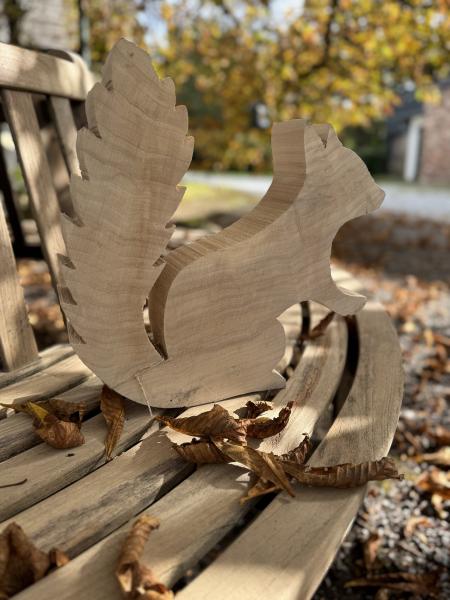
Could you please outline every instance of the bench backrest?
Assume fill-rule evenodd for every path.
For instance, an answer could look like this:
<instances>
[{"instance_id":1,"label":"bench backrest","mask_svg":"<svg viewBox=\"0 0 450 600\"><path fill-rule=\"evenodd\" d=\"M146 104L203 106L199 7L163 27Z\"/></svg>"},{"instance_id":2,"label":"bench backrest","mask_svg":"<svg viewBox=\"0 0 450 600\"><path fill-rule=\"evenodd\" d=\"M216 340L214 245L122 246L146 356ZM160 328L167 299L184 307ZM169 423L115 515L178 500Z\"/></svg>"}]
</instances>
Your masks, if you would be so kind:
<instances>
[{"instance_id":1,"label":"bench backrest","mask_svg":"<svg viewBox=\"0 0 450 600\"><path fill-rule=\"evenodd\" d=\"M93 81L92 75L79 56L64 52L45 53L32 51L0 43L0 94L3 113L11 131L29 198L30 206L37 226L43 252L55 284L58 279L59 264L57 255L65 252L60 225L61 198L58 193L58 188L68 188L69 174L79 169L75 153L76 127L75 115L84 101ZM12 370L21 367L37 358L37 349L33 333L29 323L22 289L18 281L14 254L3 208L0 202L0 348L1 370ZM46 105L56 134L60 162L51 160L53 139L47 143L40 126L36 106L36 98L40 98ZM0 177L6 177L6 171L3 167Z\"/></svg>"}]
</instances>

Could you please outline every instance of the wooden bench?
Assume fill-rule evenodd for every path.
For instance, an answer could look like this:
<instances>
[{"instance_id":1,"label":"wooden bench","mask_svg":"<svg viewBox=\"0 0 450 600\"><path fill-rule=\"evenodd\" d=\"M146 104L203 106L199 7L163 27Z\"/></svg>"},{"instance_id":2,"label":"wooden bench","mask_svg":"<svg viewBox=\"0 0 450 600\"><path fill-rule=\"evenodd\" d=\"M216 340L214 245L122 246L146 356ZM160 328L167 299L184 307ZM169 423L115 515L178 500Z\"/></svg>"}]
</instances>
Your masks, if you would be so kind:
<instances>
[{"instance_id":1,"label":"wooden bench","mask_svg":"<svg viewBox=\"0 0 450 600\"><path fill-rule=\"evenodd\" d=\"M27 415L14 414L0 420L0 486L26 480L21 486L0 488L0 531L11 521L19 523L37 546L45 551L57 545L73 559L68 564L17 595L20 600L93 598L109 600L121 597L113 571L131 519L144 512L160 517L161 528L153 533L143 558L169 587L178 584L177 599L310 599L324 576L356 514L365 493L365 487L339 490L299 487L294 499L280 495L242 505L239 501L249 481L245 470L228 465L203 466L197 469L177 456L163 430L151 419L147 407L131 403L127 406L127 420L114 461L107 462L104 453L104 425L98 406L101 383L65 344L38 353L18 280L13 249L3 208L0 212L0 347L2 366L0 373L0 402L5 405L58 397L68 402L85 400L89 409L83 428L86 444L72 450L56 450L45 445L35 435ZM288 376L288 386L273 398L274 407L296 400L288 427L279 435L264 441L260 448L280 453L296 445L302 433L309 433L319 442L309 464L319 465L376 460L387 454L395 431L402 394L402 375L400 353L394 329L382 307L371 301L354 319L335 318L320 338L298 341L326 312L316 304L291 307L281 318L287 334L287 348L280 367ZM79 60L40 54L0 44L0 80L2 108L13 135L47 263L56 282L58 278L57 252L65 254L59 224L61 204L55 185L54 162L50 162L36 112L39 101L48 104L65 165L67 176L78 169L74 152L75 120L92 80L88 72ZM359 285L345 272L334 270L334 279L357 292ZM254 394L220 403L231 411L263 394ZM185 587L179 583L188 571L204 565ZM182 415L195 414L208 409L209 405L187 409ZM221 551L210 553L219 543Z\"/></svg>"}]
</instances>

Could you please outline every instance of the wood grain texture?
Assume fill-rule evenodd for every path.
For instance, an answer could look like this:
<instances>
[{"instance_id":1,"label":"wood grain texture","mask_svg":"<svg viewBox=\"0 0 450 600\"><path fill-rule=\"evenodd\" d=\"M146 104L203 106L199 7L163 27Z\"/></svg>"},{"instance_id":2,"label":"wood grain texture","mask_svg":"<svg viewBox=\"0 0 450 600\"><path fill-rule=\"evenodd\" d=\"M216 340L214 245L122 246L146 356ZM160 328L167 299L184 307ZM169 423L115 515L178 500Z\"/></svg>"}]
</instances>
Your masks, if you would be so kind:
<instances>
[{"instance_id":1,"label":"wood grain texture","mask_svg":"<svg viewBox=\"0 0 450 600\"><path fill-rule=\"evenodd\" d=\"M7 371L15 370L38 358L37 348L33 332L29 321L22 288L19 282L16 268L16 264L3 208L0 204L0 321L0 369Z\"/></svg>"},{"instance_id":2,"label":"wood grain texture","mask_svg":"<svg viewBox=\"0 0 450 600\"><path fill-rule=\"evenodd\" d=\"M84 100L92 84L92 77L89 71L81 60L72 62L43 53L29 50L6 44L0 42L0 87L41 93L49 95L61 96L77 100Z\"/></svg>"},{"instance_id":3,"label":"wood grain texture","mask_svg":"<svg viewBox=\"0 0 450 600\"><path fill-rule=\"evenodd\" d=\"M30 416L18 413L12 415L8 418L0 421L0 461L3 461L15 455L43 442L36 434ZM52 398L70 403L73 402L82 402L86 404L86 411L90 411L99 404L100 393L103 385L97 377L92 374L86 381L75 387Z\"/></svg>"},{"instance_id":4,"label":"wood grain texture","mask_svg":"<svg viewBox=\"0 0 450 600\"><path fill-rule=\"evenodd\" d=\"M73 348L66 344L57 344L40 352L33 361L24 366L9 372L0 372L0 389L22 380L55 363L74 354Z\"/></svg>"},{"instance_id":5,"label":"wood grain texture","mask_svg":"<svg viewBox=\"0 0 450 600\"><path fill-rule=\"evenodd\" d=\"M65 248L60 225L60 210L49 166L40 134L39 126L31 95L25 92L4 90L2 92L2 98L9 125L12 133L27 189L34 218L37 224L43 250L48 265L55 285L59 282L59 268L58 254L64 254Z\"/></svg>"},{"instance_id":6,"label":"wood grain texture","mask_svg":"<svg viewBox=\"0 0 450 600\"><path fill-rule=\"evenodd\" d=\"M50 366L43 370L0 389L0 404L12 406L14 404L48 398L55 395L63 392L79 384L89 376L91 375L91 371L82 363L78 357L74 355L66 358Z\"/></svg>"},{"instance_id":7,"label":"wood grain texture","mask_svg":"<svg viewBox=\"0 0 450 600\"><path fill-rule=\"evenodd\" d=\"M166 584L171 585L221 539L251 507L251 503L241 506L238 500L247 490L248 474L239 467L213 465L202 467L166 494L145 512L161 518L161 528L145 549L143 560L148 562ZM273 448L277 452L289 449L301 438L303 432L312 430L320 410L316 404L324 406L331 400L342 373L346 343L346 329L340 321L332 324L324 336L309 343L293 376L298 380L297 385L283 389L284 403L291 399L298 401L287 428L277 439L280 445ZM62 600L73 599L88 596L96 600L120 600L121 596L112 574L122 542L129 528L128 523L77 557L63 569L55 572L17 597L22 599L44 600L50 592ZM107 520L102 514L103 505L98 506L97 490L101 489L95 479L97 472L89 476L94 497L89 499L82 489L87 489L87 481L77 483L18 516L18 520L45 549L64 538L70 551L78 535L77 531L86 529L80 516L78 522L72 521L71 510L62 496L69 498L71 488L75 492L76 514L88 515L91 532ZM242 397L220 403L229 410L235 410L252 397ZM55 515L55 531L37 518L38 514ZM306 373L310 373L308 392L299 394L299 383ZM188 409L185 415L201 412L209 407L201 406ZM181 434L173 433L172 438L182 442L187 438ZM65 506L64 510L50 509L52 503ZM147 450L148 460L157 454ZM168 438L161 438L163 450ZM106 507L107 516L114 508ZM327 350L336 347L337 352Z\"/></svg>"},{"instance_id":8,"label":"wood grain texture","mask_svg":"<svg viewBox=\"0 0 450 600\"><path fill-rule=\"evenodd\" d=\"M285 336L278 317L291 306L307 299L316 301L343 315L356 312L363 305L364 298L336 287L330 274L330 251L335 234L345 222L377 208L385 195L372 179L363 162L351 150L344 148L329 125L308 125L300 119L274 125L272 133L274 176L270 189L255 209L225 230L172 251L159 260L171 234L166 225L182 196L176 185L188 167L192 151L192 138L186 138L187 111L176 108L172 81L157 79L147 54L122 39L109 55L101 83L94 87L87 100L88 129L78 134L78 154L83 179L73 178L72 190L76 219L63 225L69 260L64 269L63 308L71 324L71 340L79 356L107 384L132 400L162 407L190 406L264 389L282 388L286 382L275 369L285 350ZM152 341L146 336L141 309L148 296ZM115 322L114 342L111 346L110 323Z\"/></svg>"},{"instance_id":9,"label":"wood grain texture","mask_svg":"<svg viewBox=\"0 0 450 600\"><path fill-rule=\"evenodd\" d=\"M296 498L287 502L282 496L277 497L235 542L210 566L177 596L182 600L210 598L211 589L215 589L215 600L245 598L249 600L265 597L275 597L285 600L309 600L332 561L356 513L365 493L365 487L344 490L300 488ZM380 458L388 453L395 431L402 397L403 381L400 351L394 328L381 306L371 303L357 316L360 352L356 376L349 396L330 430L309 463L314 466L348 462L358 463Z\"/></svg>"},{"instance_id":10,"label":"wood grain texture","mask_svg":"<svg viewBox=\"0 0 450 600\"><path fill-rule=\"evenodd\" d=\"M61 144L62 149L67 168L70 174L80 175L80 171L76 151L76 143L77 131L71 107L70 100L66 98L51 96L49 100L53 115L55 124Z\"/></svg>"},{"instance_id":11,"label":"wood grain texture","mask_svg":"<svg viewBox=\"0 0 450 600\"><path fill-rule=\"evenodd\" d=\"M44 444L40 444L1 463L0 485L13 481L27 480L22 486L0 489L0 521L6 519L33 505L101 466L107 461L104 452L105 429L103 416L100 414L86 421L82 429L86 442L81 446L68 450L57 450ZM136 443L149 426L150 420L147 407L130 405L123 433L116 449L120 452ZM69 496L72 500L64 504L74 511L73 497ZM86 497L90 497L92 490L88 487L84 489ZM53 519L55 514L48 512L48 516ZM101 491L106 490L101 483ZM104 473L103 469L97 473Z\"/></svg>"}]
</instances>

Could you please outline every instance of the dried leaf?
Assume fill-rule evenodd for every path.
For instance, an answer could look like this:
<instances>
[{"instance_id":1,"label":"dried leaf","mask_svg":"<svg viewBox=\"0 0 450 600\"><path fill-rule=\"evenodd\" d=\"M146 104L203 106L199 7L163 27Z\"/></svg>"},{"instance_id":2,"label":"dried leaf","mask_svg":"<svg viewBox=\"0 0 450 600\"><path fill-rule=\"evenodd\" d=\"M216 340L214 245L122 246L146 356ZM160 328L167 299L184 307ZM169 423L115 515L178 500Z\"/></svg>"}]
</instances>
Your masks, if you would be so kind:
<instances>
[{"instance_id":1,"label":"dried leaf","mask_svg":"<svg viewBox=\"0 0 450 600\"><path fill-rule=\"evenodd\" d=\"M404 528L404 537L408 538L412 537L417 527L423 525L428 527L432 527L432 521L427 517L422 515L420 516L413 516L408 519Z\"/></svg>"},{"instance_id":2,"label":"dried leaf","mask_svg":"<svg viewBox=\"0 0 450 600\"><path fill-rule=\"evenodd\" d=\"M100 409L107 424L108 432L105 441L105 451L107 459L110 459L115 448L119 440L123 430L125 419L124 397L119 394L104 384L101 394L100 401Z\"/></svg>"},{"instance_id":3,"label":"dried leaf","mask_svg":"<svg viewBox=\"0 0 450 600\"><path fill-rule=\"evenodd\" d=\"M224 463L231 462L227 458L217 447L213 442L203 439L199 439L179 445L173 443L173 447L178 454L185 460L197 464L205 464Z\"/></svg>"},{"instance_id":4,"label":"dried leaf","mask_svg":"<svg viewBox=\"0 0 450 600\"><path fill-rule=\"evenodd\" d=\"M413 457L415 461L419 463L424 462L432 463L437 465L446 466L450 466L450 446L446 446L441 448L437 451L432 453L427 453L418 455Z\"/></svg>"},{"instance_id":5,"label":"dried leaf","mask_svg":"<svg viewBox=\"0 0 450 600\"><path fill-rule=\"evenodd\" d=\"M297 447L284 454L279 457L281 461L295 462L300 465L304 464L305 460L312 448L312 444L309 436L306 433L304 438Z\"/></svg>"},{"instance_id":6,"label":"dried leaf","mask_svg":"<svg viewBox=\"0 0 450 600\"><path fill-rule=\"evenodd\" d=\"M312 340L322 336L325 332L328 326L334 318L335 314L334 312L329 312L309 333L302 335L302 340Z\"/></svg>"},{"instance_id":7,"label":"dried leaf","mask_svg":"<svg viewBox=\"0 0 450 600\"><path fill-rule=\"evenodd\" d=\"M261 415L264 412L272 409L272 407L269 403L265 402L254 402L250 400L246 404L246 410L245 419L254 419Z\"/></svg>"},{"instance_id":8,"label":"dried leaf","mask_svg":"<svg viewBox=\"0 0 450 600\"><path fill-rule=\"evenodd\" d=\"M263 495L269 494L269 493L281 491L281 487L261 478L258 478L255 484L251 486L245 495L241 497L240 502L242 505L246 502L254 499Z\"/></svg>"},{"instance_id":9,"label":"dried leaf","mask_svg":"<svg viewBox=\"0 0 450 600\"><path fill-rule=\"evenodd\" d=\"M441 497L445 500L450 500L450 472L445 472L435 467L434 467L421 475L416 482L416 486L419 490L435 494Z\"/></svg>"},{"instance_id":10,"label":"dried leaf","mask_svg":"<svg viewBox=\"0 0 450 600\"><path fill-rule=\"evenodd\" d=\"M378 461L370 461L359 464L345 463L345 464L323 467L311 467L307 465L299 465L291 461L285 461L282 463L285 471L300 482L307 485L342 488L347 488L359 486L364 484L371 480L382 480L390 478L400 479L404 478L398 472L394 462L391 458L386 457Z\"/></svg>"},{"instance_id":11,"label":"dried leaf","mask_svg":"<svg viewBox=\"0 0 450 600\"><path fill-rule=\"evenodd\" d=\"M62 551L55 549L48 554L36 548L34 544L30 541L22 529L17 523L13 522L8 525L0 535L0 599L5 600L39 580L47 574L51 568L61 566L69 560Z\"/></svg>"},{"instance_id":12,"label":"dried leaf","mask_svg":"<svg viewBox=\"0 0 450 600\"><path fill-rule=\"evenodd\" d=\"M242 419L241 422L246 428L247 437L258 439L262 439L276 435L285 428L289 420L293 404L293 402L289 402L286 407L282 408L279 413L278 416L272 419L263 417L255 419Z\"/></svg>"},{"instance_id":13,"label":"dried leaf","mask_svg":"<svg viewBox=\"0 0 450 600\"><path fill-rule=\"evenodd\" d=\"M442 426L437 426L435 429L427 433L428 435L433 441L437 446L450 446L450 430Z\"/></svg>"},{"instance_id":14,"label":"dried leaf","mask_svg":"<svg viewBox=\"0 0 450 600\"><path fill-rule=\"evenodd\" d=\"M175 597L172 592L156 579L151 569L139 562L148 538L151 532L159 527L159 519L147 515L143 515L136 520L126 538L116 569L116 576L124 597L130 600L170 600Z\"/></svg>"},{"instance_id":15,"label":"dried leaf","mask_svg":"<svg viewBox=\"0 0 450 600\"><path fill-rule=\"evenodd\" d=\"M214 407L210 410L194 416L182 418L175 418L163 416L156 417L157 420L175 430L185 434L200 437L207 437L213 439L228 439L240 444L245 444L246 438L245 428L240 421L233 418L228 411L219 405L214 405Z\"/></svg>"},{"instance_id":16,"label":"dried leaf","mask_svg":"<svg viewBox=\"0 0 450 600\"><path fill-rule=\"evenodd\" d=\"M379 587L391 590L395 590L405 592L410 592L414 594L423 594L430 598L438 596L439 590L437 586L440 575L437 571L420 574L408 573L401 572L395 573L390 573L379 575L373 575L367 578L362 578L351 580L345 584L345 588L356 587Z\"/></svg>"},{"instance_id":17,"label":"dried leaf","mask_svg":"<svg viewBox=\"0 0 450 600\"><path fill-rule=\"evenodd\" d=\"M66 449L80 446L86 442L82 433L81 433L79 424L73 422L60 420L54 415L50 413L41 405L28 401L27 406L28 413L35 417L34 425L36 434L46 443L50 446L57 449Z\"/></svg>"},{"instance_id":18,"label":"dried leaf","mask_svg":"<svg viewBox=\"0 0 450 600\"><path fill-rule=\"evenodd\" d=\"M224 442L216 442L217 447L231 460L241 463L262 479L269 481L285 490L292 496L294 496L294 492L282 467L277 456L271 453L266 453L259 451L247 446L240 446Z\"/></svg>"},{"instance_id":19,"label":"dried leaf","mask_svg":"<svg viewBox=\"0 0 450 600\"><path fill-rule=\"evenodd\" d=\"M369 537L365 542L363 546L363 551L364 561L365 567L368 572L372 571L376 562L378 549L381 543L381 539L377 532L372 532Z\"/></svg>"}]
</instances>

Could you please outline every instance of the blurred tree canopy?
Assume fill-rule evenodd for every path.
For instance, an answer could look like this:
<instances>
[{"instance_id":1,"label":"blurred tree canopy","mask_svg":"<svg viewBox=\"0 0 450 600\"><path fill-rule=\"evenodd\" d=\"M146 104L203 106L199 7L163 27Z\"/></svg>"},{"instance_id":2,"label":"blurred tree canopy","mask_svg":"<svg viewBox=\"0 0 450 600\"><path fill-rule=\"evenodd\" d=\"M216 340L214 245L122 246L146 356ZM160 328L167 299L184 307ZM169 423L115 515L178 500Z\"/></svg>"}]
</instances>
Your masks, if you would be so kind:
<instances>
[{"instance_id":1,"label":"blurred tree canopy","mask_svg":"<svg viewBox=\"0 0 450 600\"><path fill-rule=\"evenodd\" d=\"M401 90L415 88L418 99L434 100L437 96L436 81L448 75L450 43L450 18L447 0L306 0L302 8L279 14L280 1L254 0L243 2L239 0L169 0L161 3L161 13L168 27L168 43L154 49L161 62L161 73L173 76L177 86L179 101L188 104L192 132L196 139L196 157L204 167L237 168L263 168L268 166L268 133L251 127L250 108L258 100L266 105L273 120L305 117L316 122L331 122L338 131L348 127L368 126L375 121L386 117L398 102Z\"/></svg>"}]
</instances>

